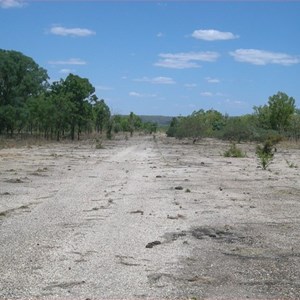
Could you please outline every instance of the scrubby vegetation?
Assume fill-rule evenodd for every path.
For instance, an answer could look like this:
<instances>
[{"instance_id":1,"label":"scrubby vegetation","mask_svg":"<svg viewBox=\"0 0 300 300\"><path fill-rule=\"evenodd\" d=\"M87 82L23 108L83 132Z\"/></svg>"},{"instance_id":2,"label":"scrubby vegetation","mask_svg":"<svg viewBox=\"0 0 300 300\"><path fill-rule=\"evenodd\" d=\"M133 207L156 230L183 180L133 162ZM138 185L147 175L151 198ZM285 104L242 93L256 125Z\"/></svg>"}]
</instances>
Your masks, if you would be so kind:
<instances>
[{"instance_id":1,"label":"scrubby vegetation","mask_svg":"<svg viewBox=\"0 0 300 300\"><path fill-rule=\"evenodd\" d=\"M222 115L219 111L211 110L206 111L202 110L196 111L186 117L173 118L173 119L167 131L167 135L171 137L181 138L188 137L198 138L207 137L213 137L237 142L246 141L255 141L262 142L269 140L278 141L283 138L287 138L295 140L299 140L300 136L300 110L295 108L295 100L282 92L278 93L270 97L267 105L255 107L253 114L236 117L230 117L227 115Z\"/></svg>"},{"instance_id":2,"label":"scrubby vegetation","mask_svg":"<svg viewBox=\"0 0 300 300\"><path fill-rule=\"evenodd\" d=\"M229 149L224 152L224 157L230 157L241 158L246 157L246 155L241 149L237 147L235 143L232 143Z\"/></svg>"}]
</instances>

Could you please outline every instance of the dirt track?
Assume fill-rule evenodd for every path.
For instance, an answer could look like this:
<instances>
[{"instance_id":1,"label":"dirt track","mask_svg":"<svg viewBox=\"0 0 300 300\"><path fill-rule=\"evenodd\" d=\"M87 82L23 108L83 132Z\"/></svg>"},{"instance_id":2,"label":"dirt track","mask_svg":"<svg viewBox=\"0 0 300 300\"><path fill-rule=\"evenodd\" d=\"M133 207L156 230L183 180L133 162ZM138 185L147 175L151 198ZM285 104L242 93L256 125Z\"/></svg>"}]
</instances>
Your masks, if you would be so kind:
<instances>
[{"instance_id":1,"label":"dirt track","mask_svg":"<svg viewBox=\"0 0 300 300\"><path fill-rule=\"evenodd\" d=\"M195 145L188 141L176 141L159 135L155 140L150 136L116 140L104 143L104 149L96 149L93 143L56 144L0 150L0 299L34 298L111 299L173 298L246 299L300 299L300 168L300 149L279 146L269 172L258 168L253 145L239 145L247 152L247 158L223 158L222 153L228 149L228 144L213 140L198 141Z\"/></svg>"}]
</instances>

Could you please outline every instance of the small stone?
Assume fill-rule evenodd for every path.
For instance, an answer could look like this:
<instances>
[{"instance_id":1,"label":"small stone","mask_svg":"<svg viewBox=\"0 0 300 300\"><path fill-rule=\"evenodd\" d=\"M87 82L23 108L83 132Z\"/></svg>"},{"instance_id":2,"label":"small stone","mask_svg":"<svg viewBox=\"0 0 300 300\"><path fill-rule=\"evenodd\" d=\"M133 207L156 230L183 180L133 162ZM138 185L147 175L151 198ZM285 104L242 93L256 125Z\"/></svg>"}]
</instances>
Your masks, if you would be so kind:
<instances>
[{"instance_id":1,"label":"small stone","mask_svg":"<svg viewBox=\"0 0 300 300\"><path fill-rule=\"evenodd\" d=\"M146 248L152 248L157 245L160 245L162 243L159 241L155 241L148 243L146 246Z\"/></svg>"},{"instance_id":2,"label":"small stone","mask_svg":"<svg viewBox=\"0 0 300 300\"><path fill-rule=\"evenodd\" d=\"M177 186L176 185L175 190L183 190L183 187L181 186Z\"/></svg>"}]
</instances>

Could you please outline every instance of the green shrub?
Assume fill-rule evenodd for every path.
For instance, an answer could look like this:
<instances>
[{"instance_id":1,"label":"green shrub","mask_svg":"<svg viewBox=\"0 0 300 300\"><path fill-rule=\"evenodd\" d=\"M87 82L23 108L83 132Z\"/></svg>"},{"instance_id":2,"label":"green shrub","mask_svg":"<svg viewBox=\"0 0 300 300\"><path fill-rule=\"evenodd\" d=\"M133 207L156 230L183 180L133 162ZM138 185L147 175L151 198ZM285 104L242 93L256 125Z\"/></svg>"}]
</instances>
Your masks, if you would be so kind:
<instances>
[{"instance_id":1,"label":"green shrub","mask_svg":"<svg viewBox=\"0 0 300 300\"><path fill-rule=\"evenodd\" d=\"M242 152L242 150L237 147L236 144L233 143L228 150L224 152L224 157L229 157L242 158L246 156L246 154Z\"/></svg>"},{"instance_id":2,"label":"green shrub","mask_svg":"<svg viewBox=\"0 0 300 300\"><path fill-rule=\"evenodd\" d=\"M258 145L256 148L256 154L259 159L260 164L263 170L265 171L272 161L274 157L275 148L274 147L271 141L272 140L267 140L264 144L263 146Z\"/></svg>"}]
</instances>

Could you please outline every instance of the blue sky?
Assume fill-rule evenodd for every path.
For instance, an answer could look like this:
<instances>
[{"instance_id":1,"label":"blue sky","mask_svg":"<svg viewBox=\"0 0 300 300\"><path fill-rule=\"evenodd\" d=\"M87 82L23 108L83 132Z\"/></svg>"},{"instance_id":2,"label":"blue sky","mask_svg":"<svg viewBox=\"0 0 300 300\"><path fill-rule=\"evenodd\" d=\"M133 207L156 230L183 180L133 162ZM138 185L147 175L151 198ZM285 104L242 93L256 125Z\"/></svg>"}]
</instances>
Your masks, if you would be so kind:
<instances>
[{"instance_id":1,"label":"blue sky","mask_svg":"<svg viewBox=\"0 0 300 300\"><path fill-rule=\"evenodd\" d=\"M52 82L66 77L70 72L89 79L95 88L97 96L104 99L114 113L126 114L132 111L138 114L169 115L187 115L198 109L214 109L230 115L240 115L253 112L253 106L266 104L269 97L281 90L296 99L296 106L300 108L300 2L244 1L105 1L76 1L0 0L0 48L19 51L32 58L41 66L47 70Z\"/></svg>"}]
</instances>

